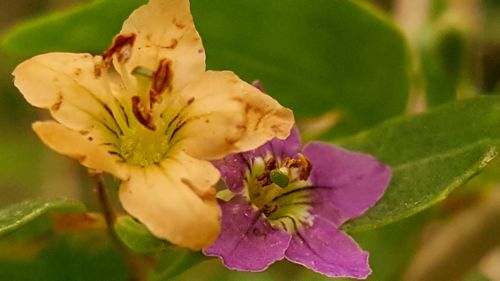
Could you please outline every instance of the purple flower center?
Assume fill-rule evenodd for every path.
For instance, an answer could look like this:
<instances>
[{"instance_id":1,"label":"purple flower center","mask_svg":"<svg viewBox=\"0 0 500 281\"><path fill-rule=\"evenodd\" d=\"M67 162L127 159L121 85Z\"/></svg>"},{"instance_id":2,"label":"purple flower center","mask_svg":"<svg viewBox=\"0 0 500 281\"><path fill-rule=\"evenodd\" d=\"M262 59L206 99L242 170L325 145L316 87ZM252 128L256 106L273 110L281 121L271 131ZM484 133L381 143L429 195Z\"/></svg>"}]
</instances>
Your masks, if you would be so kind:
<instances>
[{"instance_id":1,"label":"purple flower center","mask_svg":"<svg viewBox=\"0 0 500 281\"><path fill-rule=\"evenodd\" d=\"M295 158L289 158L281 159L269 154L264 157L257 157L252 160L250 169L247 173L245 183L245 190L249 201L254 207L260 211L273 228L285 230L290 233L294 233L303 225L312 223L312 218L309 212L311 205L311 184L309 180L309 176L311 171L311 163L304 155L299 153Z\"/></svg>"}]
</instances>

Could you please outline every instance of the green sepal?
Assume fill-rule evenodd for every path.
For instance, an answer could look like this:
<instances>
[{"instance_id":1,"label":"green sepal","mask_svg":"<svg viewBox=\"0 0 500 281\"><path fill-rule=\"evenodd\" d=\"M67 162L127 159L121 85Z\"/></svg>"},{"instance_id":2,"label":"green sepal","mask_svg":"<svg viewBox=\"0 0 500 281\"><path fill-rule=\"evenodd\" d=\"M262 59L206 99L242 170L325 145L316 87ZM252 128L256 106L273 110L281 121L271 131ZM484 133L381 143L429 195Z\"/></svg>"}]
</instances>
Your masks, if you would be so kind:
<instances>
[{"instance_id":1,"label":"green sepal","mask_svg":"<svg viewBox=\"0 0 500 281\"><path fill-rule=\"evenodd\" d=\"M154 236L145 226L129 216L122 216L117 219L114 225L114 229L119 239L129 248L135 253L146 254L153 254L165 250L169 245L169 243Z\"/></svg>"}]
</instances>

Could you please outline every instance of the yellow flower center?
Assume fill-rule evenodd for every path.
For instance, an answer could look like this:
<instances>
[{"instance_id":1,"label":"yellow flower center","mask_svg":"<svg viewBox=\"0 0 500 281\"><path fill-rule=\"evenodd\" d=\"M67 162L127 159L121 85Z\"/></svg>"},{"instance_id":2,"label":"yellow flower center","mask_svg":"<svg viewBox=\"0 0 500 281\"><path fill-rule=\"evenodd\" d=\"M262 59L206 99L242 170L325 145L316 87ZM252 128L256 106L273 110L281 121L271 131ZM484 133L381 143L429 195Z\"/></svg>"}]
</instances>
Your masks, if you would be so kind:
<instances>
[{"instance_id":1,"label":"yellow flower center","mask_svg":"<svg viewBox=\"0 0 500 281\"><path fill-rule=\"evenodd\" d=\"M120 150L120 154L126 162L137 165L146 166L157 163L164 159L169 149L169 142L167 137L159 130L152 131L142 126L135 126L129 129L120 140L119 148Z\"/></svg>"},{"instance_id":2,"label":"yellow flower center","mask_svg":"<svg viewBox=\"0 0 500 281\"><path fill-rule=\"evenodd\" d=\"M117 129L107 128L112 131L115 137L113 142L103 144L112 147L108 152L119 157L124 161L132 165L146 166L157 164L167 157L169 152L172 148L173 137L185 123L181 114L182 108L160 105L164 103L170 104L173 95L171 87L172 77L170 60L162 59L155 71L139 66L130 73L136 78L137 88L124 87L118 96L125 97L130 97L130 100L121 100L119 107L105 107L115 121ZM100 75L111 66L106 60L109 56L124 53L122 60L126 60L128 52L122 51L130 49L136 36L123 36L117 38L112 46L110 55L106 56L100 71ZM189 106L193 99L184 106ZM119 68L121 61L118 57Z\"/></svg>"}]
</instances>

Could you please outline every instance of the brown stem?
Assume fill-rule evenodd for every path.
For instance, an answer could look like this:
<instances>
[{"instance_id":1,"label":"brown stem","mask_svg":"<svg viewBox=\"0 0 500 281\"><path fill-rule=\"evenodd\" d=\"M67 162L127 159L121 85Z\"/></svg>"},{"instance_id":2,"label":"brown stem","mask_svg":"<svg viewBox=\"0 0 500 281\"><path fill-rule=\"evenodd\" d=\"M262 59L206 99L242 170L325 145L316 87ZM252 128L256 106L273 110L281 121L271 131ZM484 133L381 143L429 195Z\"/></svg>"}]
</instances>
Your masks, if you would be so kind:
<instances>
[{"instance_id":1,"label":"brown stem","mask_svg":"<svg viewBox=\"0 0 500 281\"><path fill-rule=\"evenodd\" d=\"M94 182L98 201L103 213L107 227L107 231L113 242L116 246L129 269L131 274L130 281L146 281L147 271L149 262L145 259L143 257L132 254L125 245L121 242L114 229L114 223L117 217L116 213L114 210L106 188L102 180L101 174L90 171L89 172Z\"/></svg>"},{"instance_id":2,"label":"brown stem","mask_svg":"<svg viewBox=\"0 0 500 281\"><path fill-rule=\"evenodd\" d=\"M108 227L108 231L113 229L113 225L116 219L116 214L113 208L106 189L104 185L100 174L91 173L92 178L94 182L95 186L100 207L101 207L106 223ZM113 237L117 234L113 231L109 234Z\"/></svg>"}]
</instances>

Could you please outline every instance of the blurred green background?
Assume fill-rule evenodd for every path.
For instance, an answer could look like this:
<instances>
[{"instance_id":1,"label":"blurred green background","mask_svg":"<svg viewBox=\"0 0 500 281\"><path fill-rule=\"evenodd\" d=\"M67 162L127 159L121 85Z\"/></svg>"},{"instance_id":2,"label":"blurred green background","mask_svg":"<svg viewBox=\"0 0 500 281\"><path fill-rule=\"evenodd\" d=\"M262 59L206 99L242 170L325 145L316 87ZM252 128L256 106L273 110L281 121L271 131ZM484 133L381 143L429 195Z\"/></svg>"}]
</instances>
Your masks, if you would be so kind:
<instances>
[{"instance_id":1,"label":"blurred green background","mask_svg":"<svg viewBox=\"0 0 500 281\"><path fill-rule=\"evenodd\" d=\"M284 104L295 110L298 122L306 139L339 140L398 116L415 114L454 100L483 95L493 95L500 91L500 0L404 0L354 1L316 0L310 1L192 0L192 12L207 49L208 66L212 69L231 69L248 81L260 79L266 90ZM34 197L64 197L83 200L91 211L97 210L92 189L83 169L76 162L56 154L43 146L29 127L34 120L48 118L47 113L31 108L13 86L10 73L19 62L43 51L72 51L98 53L106 48L128 13L144 1L102 1L110 4L97 15L90 6L68 16L59 12L89 2L81 0L19 0L0 2L0 34L19 27L18 34L10 34L4 39L0 54L0 207ZM479 176L455 191L442 203L408 219L373 230L352 234L362 247L371 253L370 262L374 271L369 280L500 280L500 233L499 164L497 160ZM62 226L50 215L30 223L28 227L0 239L0 280L128 280L125 264L106 237L102 225L94 221L83 223L83 232ZM264 273L242 273L228 271L215 259L198 264L174 280L329 280L288 262L277 263ZM51 12L57 12L38 32L24 33L18 23ZM99 34L87 32L98 28Z\"/></svg>"}]
</instances>

